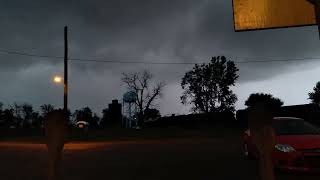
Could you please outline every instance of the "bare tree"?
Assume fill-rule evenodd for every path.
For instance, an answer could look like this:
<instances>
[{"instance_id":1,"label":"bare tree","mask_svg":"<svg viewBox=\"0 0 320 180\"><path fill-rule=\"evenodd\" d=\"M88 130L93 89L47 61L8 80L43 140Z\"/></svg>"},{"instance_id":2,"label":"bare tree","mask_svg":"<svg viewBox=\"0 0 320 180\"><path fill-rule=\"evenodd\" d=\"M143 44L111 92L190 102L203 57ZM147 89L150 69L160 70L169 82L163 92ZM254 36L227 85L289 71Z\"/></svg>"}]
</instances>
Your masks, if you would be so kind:
<instances>
[{"instance_id":1,"label":"bare tree","mask_svg":"<svg viewBox=\"0 0 320 180\"><path fill-rule=\"evenodd\" d=\"M135 92L136 96L136 102L135 102L138 108L139 117L138 120L139 120L138 125L142 125L144 118L144 111L152 106L153 106L153 102L158 98L161 97L162 93L161 93L165 85L166 84L163 82L154 83L156 84L152 87L150 87L151 81L153 77L153 76L149 71L145 70L141 72L137 72L129 74L123 73L122 81L127 85L129 89Z\"/></svg>"}]
</instances>

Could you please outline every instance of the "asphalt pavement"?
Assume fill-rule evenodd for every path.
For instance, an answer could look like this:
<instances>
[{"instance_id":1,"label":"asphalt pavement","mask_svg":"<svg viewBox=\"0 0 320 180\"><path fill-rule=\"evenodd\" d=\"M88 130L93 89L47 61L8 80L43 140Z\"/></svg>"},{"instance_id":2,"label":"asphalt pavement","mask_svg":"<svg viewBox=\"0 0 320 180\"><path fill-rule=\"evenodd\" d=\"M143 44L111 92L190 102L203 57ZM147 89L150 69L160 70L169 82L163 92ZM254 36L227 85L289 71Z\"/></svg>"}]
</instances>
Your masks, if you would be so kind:
<instances>
[{"instance_id":1,"label":"asphalt pavement","mask_svg":"<svg viewBox=\"0 0 320 180\"><path fill-rule=\"evenodd\" d=\"M159 180L178 179L189 180L235 179L258 180L258 172L256 162L247 160L242 156L241 149L241 139L237 137L231 138L193 138L158 140L119 141L75 143L70 143L65 146L62 167L62 180L98 180L102 179L113 180ZM46 179L47 165L47 156L44 144L14 143L0 142L0 180L42 180ZM282 180L308 180L319 179L320 175L308 175L277 172L277 179Z\"/></svg>"}]
</instances>

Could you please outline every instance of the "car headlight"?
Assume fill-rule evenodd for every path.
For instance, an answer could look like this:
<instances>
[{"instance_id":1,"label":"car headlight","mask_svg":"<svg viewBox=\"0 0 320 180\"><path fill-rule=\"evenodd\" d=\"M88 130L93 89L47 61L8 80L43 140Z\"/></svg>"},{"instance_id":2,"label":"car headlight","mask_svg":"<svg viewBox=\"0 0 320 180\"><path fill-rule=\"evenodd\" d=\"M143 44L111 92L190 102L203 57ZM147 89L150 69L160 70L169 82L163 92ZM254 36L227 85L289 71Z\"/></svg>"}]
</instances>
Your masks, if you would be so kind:
<instances>
[{"instance_id":1,"label":"car headlight","mask_svg":"<svg viewBox=\"0 0 320 180\"><path fill-rule=\"evenodd\" d=\"M292 146L284 144L279 144L275 145L275 148L279 151L284 152L288 152L286 153L290 152L294 152L295 150Z\"/></svg>"}]
</instances>

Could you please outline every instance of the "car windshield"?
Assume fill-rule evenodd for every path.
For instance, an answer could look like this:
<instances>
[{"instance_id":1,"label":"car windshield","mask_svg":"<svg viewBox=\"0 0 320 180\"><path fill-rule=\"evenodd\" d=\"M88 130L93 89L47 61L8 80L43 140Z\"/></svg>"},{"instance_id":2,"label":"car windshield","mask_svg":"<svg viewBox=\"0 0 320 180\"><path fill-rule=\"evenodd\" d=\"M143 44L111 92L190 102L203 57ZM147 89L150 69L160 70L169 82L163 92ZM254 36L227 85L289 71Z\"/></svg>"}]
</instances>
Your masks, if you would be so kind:
<instances>
[{"instance_id":1,"label":"car windshield","mask_svg":"<svg viewBox=\"0 0 320 180\"><path fill-rule=\"evenodd\" d=\"M279 120L274 120L273 125L277 134L280 135L311 135L320 134L320 129L309 123L301 119L283 119Z\"/></svg>"}]
</instances>

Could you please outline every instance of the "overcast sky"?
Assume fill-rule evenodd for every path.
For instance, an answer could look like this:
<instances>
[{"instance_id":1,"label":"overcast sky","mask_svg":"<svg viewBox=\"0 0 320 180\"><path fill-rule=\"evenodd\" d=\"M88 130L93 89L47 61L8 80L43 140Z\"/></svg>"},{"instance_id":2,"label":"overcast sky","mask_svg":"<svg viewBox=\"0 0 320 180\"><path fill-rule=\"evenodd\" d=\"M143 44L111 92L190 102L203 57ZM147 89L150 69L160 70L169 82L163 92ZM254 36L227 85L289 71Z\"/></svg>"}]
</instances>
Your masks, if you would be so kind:
<instances>
[{"instance_id":1,"label":"overcast sky","mask_svg":"<svg viewBox=\"0 0 320 180\"><path fill-rule=\"evenodd\" d=\"M263 60L320 57L320 43L316 26L306 27L245 32L234 32L232 6L231 0L89 0L55 0L50 1L42 0L0 0L0 50L7 50L52 56L63 56L63 27L68 24L69 30L69 54L71 58L95 59L121 61L180 62L209 62L212 56L224 55L229 59L234 61ZM121 73L126 72L134 72L148 69L153 73L156 81L165 81L167 85L162 98L158 103L162 115L174 113L178 114L189 113L189 107L183 106L180 102L181 91L180 82L185 72L191 69L193 65L164 65L120 64L78 62L72 61L69 66L70 72L70 105L72 109L88 106L98 113L110 103L112 99L121 99L126 87L121 81ZM237 109L244 107L244 102L249 95L254 92L261 92L270 93L282 99L286 105L308 103L307 95L312 89L316 82L320 80L320 60L310 61L252 63L238 63L240 77L234 89L239 99L236 105ZM21 103L28 102L37 107L45 103L50 103L56 106L62 106L63 86L52 83L52 76L63 73L63 61L58 59L39 58L5 54L0 52L0 79L1 83L0 94L0 101L7 105L16 102Z\"/></svg>"}]
</instances>

